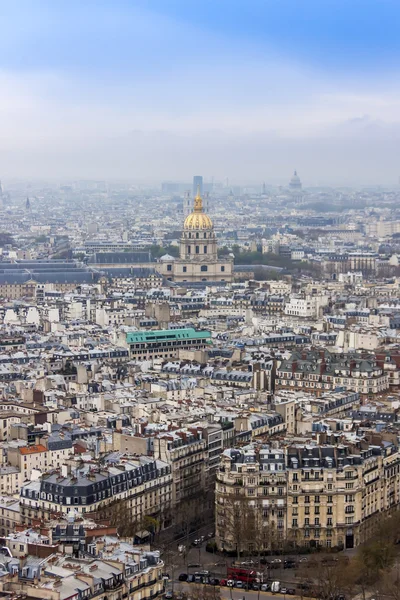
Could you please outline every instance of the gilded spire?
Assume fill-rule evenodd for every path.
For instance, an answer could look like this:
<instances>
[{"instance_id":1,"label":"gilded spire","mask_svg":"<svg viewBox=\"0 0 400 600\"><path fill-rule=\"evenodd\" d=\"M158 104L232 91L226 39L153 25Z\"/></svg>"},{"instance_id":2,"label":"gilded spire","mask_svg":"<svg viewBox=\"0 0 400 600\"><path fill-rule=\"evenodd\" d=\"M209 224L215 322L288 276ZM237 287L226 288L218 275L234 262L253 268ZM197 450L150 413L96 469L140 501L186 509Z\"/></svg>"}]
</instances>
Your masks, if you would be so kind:
<instances>
[{"instance_id":1,"label":"gilded spire","mask_svg":"<svg viewBox=\"0 0 400 600\"><path fill-rule=\"evenodd\" d=\"M197 194L194 201L194 212L203 212L203 208L202 199L200 193L200 185L198 185L197 188Z\"/></svg>"}]
</instances>

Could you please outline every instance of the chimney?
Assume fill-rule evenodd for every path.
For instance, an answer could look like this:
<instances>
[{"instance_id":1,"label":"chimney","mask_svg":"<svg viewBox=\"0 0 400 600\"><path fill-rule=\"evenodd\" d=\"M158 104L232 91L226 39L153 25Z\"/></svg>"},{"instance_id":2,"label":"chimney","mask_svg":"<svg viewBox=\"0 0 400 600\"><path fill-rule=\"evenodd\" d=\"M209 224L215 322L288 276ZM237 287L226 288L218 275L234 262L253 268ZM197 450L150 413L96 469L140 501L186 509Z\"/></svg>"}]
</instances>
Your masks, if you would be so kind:
<instances>
[{"instance_id":1,"label":"chimney","mask_svg":"<svg viewBox=\"0 0 400 600\"><path fill-rule=\"evenodd\" d=\"M61 466L61 474L63 478L67 478L68 477L70 473L70 469L69 465L64 464L62 465Z\"/></svg>"}]
</instances>

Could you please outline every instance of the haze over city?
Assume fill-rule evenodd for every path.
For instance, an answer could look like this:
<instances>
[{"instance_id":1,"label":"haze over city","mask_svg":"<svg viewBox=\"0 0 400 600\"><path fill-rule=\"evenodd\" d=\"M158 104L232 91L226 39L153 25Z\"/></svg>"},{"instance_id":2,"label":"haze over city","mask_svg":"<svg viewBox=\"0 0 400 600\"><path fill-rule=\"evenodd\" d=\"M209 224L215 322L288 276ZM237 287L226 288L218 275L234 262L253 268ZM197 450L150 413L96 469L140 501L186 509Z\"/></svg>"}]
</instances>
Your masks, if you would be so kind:
<instances>
[{"instance_id":1,"label":"haze over city","mask_svg":"<svg viewBox=\"0 0 400 600\"><path fill-rule=\"evenodd\" d=\"M185 180L188 173L201 172L210 179L228 177L231 181L283 183L295 167L303 174L304 185L397 184L400 134L399 57L400 44L397 27L400 17L400 4L395 1L270 1L122 1L57 2L38 0L34 3L17 0L1 6L1 124L0 155L1 175L6 178L27 177L80 177L121 178L146 183L159 182L166 178Z\"/></svg>"},{"instance_id":2,"label":"haze over city","mask_svg":"<svg viewBox=\"0 0 400 600\"><path fill-rule=\"evenodd\" d=\"M399 0L3 0L0 11L0 600L288 600L400 600L400 203Z\"/></svg>"}]
</instances>

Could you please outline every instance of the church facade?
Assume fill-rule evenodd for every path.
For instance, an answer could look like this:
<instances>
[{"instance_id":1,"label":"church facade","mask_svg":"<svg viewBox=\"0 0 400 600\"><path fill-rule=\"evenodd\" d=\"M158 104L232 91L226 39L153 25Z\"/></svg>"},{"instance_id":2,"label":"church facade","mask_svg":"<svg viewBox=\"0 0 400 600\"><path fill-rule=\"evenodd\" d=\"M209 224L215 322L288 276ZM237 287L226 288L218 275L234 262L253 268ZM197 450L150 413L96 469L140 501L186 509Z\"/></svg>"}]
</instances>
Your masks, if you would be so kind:
<instances>
[{"instance_id":1,"label":"church facade","mask_svg":"<svg viewBox=\"0 0 400 600\"><path fill-rule=\"evenodd\" d=\"M204 211L202 198L199 189L194 201L194 206L192 211L185 219L180 242L179 258L163 257L156 269L168 279L175 282L231 282L233 278L233 260L230 258L218 259L217 242L212 220Z\"/></svg>"}]
</instances>

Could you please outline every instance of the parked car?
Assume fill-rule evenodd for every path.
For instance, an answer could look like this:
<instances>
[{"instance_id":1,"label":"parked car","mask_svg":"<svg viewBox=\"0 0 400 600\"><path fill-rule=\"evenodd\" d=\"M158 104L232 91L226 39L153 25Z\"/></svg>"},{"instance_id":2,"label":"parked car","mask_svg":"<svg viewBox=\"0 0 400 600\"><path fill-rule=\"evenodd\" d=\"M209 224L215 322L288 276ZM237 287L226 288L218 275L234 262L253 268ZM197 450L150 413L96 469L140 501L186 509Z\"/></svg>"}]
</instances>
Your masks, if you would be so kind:
<instances>
[{"instance_id":1,"label":"parked car","mask_svg":"<svg viewBox=\"0 0 400 600\"><path fill-rule=\"evenodd\" d=\"M190 574L189 574L186 581L189 583L190 583L194 582L194 575Z\"/></svg>"},{"instance_id":2,"label":"parked car","mask_svg":"<svg viewBox=\"0 0 400 600\"><path fill-rule=\"evenodd\" d=\"M210 571L206 570L204 570L194 573L197 575L208 576L210 575Z\"/></svg>"},{"instance_id":3,"label":"parked car","mask_svg":"<svg viewBox=\"0 0 400 600\"><path fill-rule=\"evenodd\" d=\"M214 537L214 533L212 532L211 532L207 534L207 538L210 539Z\"/></svg>"},{"instance_id":4,"label":"parked car","mask_svg":"<svg viewBox=\"0 0 400 600\"><path fill-rule=\"evenodd\" d=\"M226 585L229 587L233 587L235 583L234 580L230 579L228 579Z\"/></svg>"},{"instance_id":5,"label":"parked car","mask_svg":"<svg viewBox=\"0 0 400 600\"><path fill-rule=\"evenodd\" d=\"M168 600L172 600L173 598L173 594L172 590L167 590L165 593L165 599Z\"/></svg>"},{"instance_id":6,"label":"parked car","mask_svg":"<svg viewBox=\"0 0 400 600\"><path fill-rule=\"evenodd\" d=\"M260 588L260 584L258 583L252 583L251 585L251 589L255 590L253 591L258 591Z\"/></svg>"},{"instance_id":7,"label":"parked car","mask_svg":"<svg viewBox=\"0 0 400 600\"><path fill-rule=\"evenodd\" d=\"M271 586L267 583L263 583L261 586L261 591L265 592L268 591L269 591L270 587Z\"/></svg>"},{"instance_id":8,"label":"parked car","mask_svg":"<svg viewBox=\"0 0 400 600\"><path fill-rule=\"evenodd\" d=\"M289 595L295 595L296 593L296 592L295 588L287 588L286 594L287 593Z\"/></svg>"},{"instance_id":9,"label":"parked car","mask_svg":"<svg viewBox=\"0 0 400 600\"><path fill-rule=\"evenodd\" d=\"M179 581L187 581L188 579L188 575L185 573L181 573L178 578Z\"/></svg>"},{"instance_id":10,"label":"parked car","mask_svg":"<svg viewBox=\"0 0 400 600\"><path fill-rule=\"evenodd\" d=\"M285 569L294 568L296 567L296 562L293 560L285 560L284 563L284 567Z\"/></svg>"},{"instance_id":11,"label":"parked car","mask_svg":"<svg viewBox=\"0 0 400 600\"><path fill-rule=\"evenodd\" d=\"M225 579L220 579L219 581L219 585L222 586L226 586L227 584L227 580Z\"/></svg>"},{"instance_id":12,"label":"parked car","mask_svg":"<svg viewBox=\"0 0 400 600\"><path fill-rule=\"evenodd\" d=\"M220 580L217 578L210 578L209 581L210 584L213 585L217 586L220 585Z\"/></svg>"},{"instance_id":13,"label":"parked car","mask_svg":"<svg viewBox=\"0 0 400 600\"><path fill-rule=\"evenodd\" d=\"M282 587L280 591L281 594L287 594L287 589L286 587Z\"/></svg>"}]
</instances>

